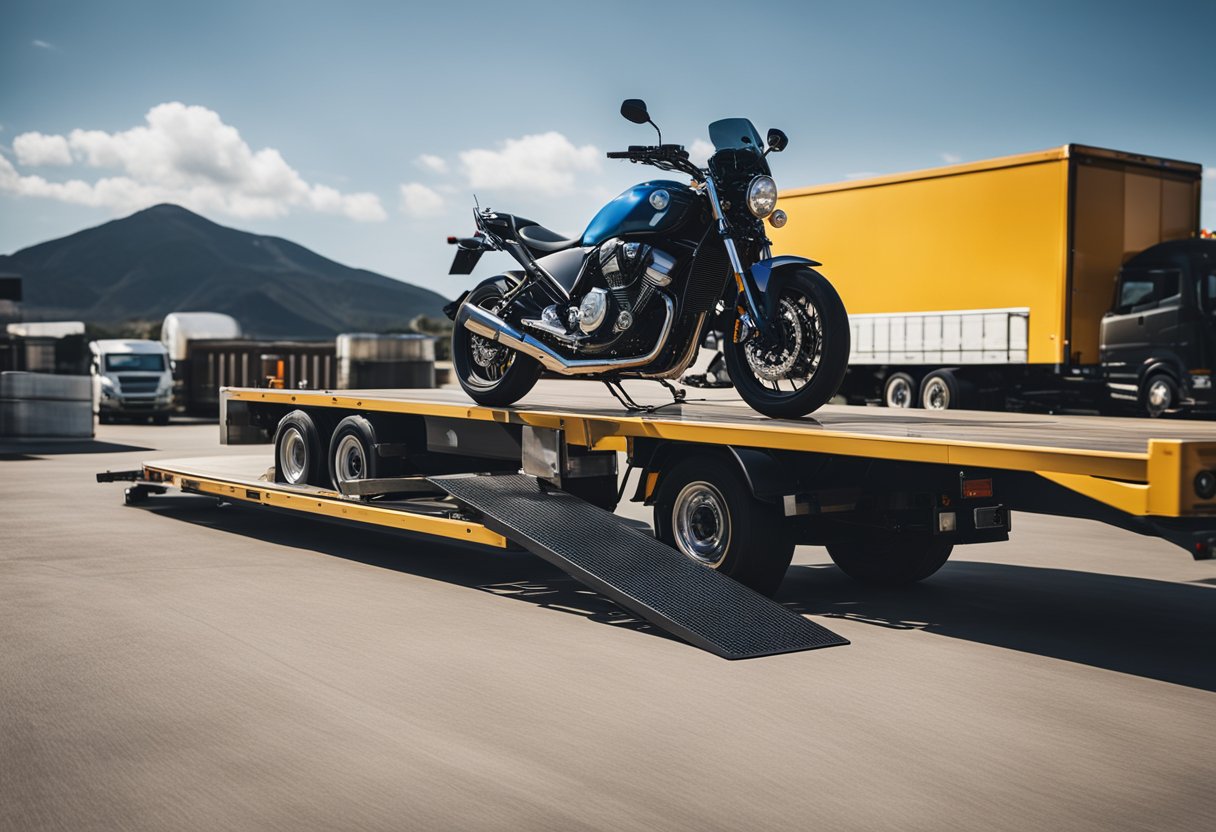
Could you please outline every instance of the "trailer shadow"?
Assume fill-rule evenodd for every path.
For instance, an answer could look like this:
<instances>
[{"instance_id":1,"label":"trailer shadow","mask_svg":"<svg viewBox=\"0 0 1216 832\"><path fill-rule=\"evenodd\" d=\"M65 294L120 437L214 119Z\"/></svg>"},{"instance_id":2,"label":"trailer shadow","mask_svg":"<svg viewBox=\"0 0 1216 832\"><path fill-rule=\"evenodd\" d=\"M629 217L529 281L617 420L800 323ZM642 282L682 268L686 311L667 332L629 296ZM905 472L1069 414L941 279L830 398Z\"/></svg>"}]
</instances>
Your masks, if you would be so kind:
<instances>
[{"instance_id":1,"label":"trailer shadow","mask_svg":"<svg viewBox=\"0 0 1216 832\"><path fill-rule=\"evenodd\" d=\"M675 641L680 640L651 625L542 560L525 551L492 548L358 525L358 534L349 534L350 524L313 517L302 520L297 516L238 504L219 505L214 498L181 494L169 494L151 498L138 509L192 524L277 545L296 548L468 588L532 604L592 621Z\"/></svg>"},{"instance_id":2,"label":"trailer shadow","mask_svg":"<svg viewBox=\"0 0 1216 832\"><path fill-rule=\"evenodd\" d=\"M956 560L923 584L898 588L867 587L850 580L832 565L794 565L775 600L801 614L854 621L894 630L923 631L1216 692L1216 662L1212 662L1209 630L1216 590L1197 582L1177 583L1058 569ZM210 529L461 586L645 634L679 641L525 551L507 551L361 527L355 535L342 522L300 517L239 505L218 508L213 498L174 494L151 498L141 509Z\"/></svg>"},{"instance_id":3,"label":"trailer shadow","mask_svg":"<svg viewBox=\"0 0 1216 832\"><path fill-rule=\"evenodd\" d=\"M0 442L0 461L22 461L33 460L48 456L76 454L109 454L153 450L148 447L94 440L31 440L18 442L8 441Z\"/></svg>"},{"instance_id":4,"label":"trailer shadow","mask_svg":"<svg viewBox=\"0 0 1216 832\"><path fill-rule=\"evenodd\" d=\"M792 566L776 600L799 613L860 622L886 628L922 631L1050 657L1209 691L1216 691L1216 662L1212 661L1210 624L1216 599L1216 591L1205 586L1059 569L980 562L951 562L936 575L922 584L896 588L867 587L852 581L831 565Z\"/></svg>"}]
</instances>

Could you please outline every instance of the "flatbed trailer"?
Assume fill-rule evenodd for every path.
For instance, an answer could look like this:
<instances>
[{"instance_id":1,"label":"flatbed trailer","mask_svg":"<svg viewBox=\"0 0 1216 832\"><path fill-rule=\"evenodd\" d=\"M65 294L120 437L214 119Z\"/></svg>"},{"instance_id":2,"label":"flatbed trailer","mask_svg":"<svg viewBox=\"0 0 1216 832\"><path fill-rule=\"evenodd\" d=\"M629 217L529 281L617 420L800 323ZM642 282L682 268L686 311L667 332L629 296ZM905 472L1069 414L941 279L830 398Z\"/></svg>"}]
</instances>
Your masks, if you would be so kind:
<instances>
[{"instance_id":1,"label":"flatbed trailer","mask_svg":"<svg viewBox=\"0 0 1216 832\"><path fill-rule=\"evenodd\" d=\"M221 391L221 441L226 444L275 443L275 457L229 457L148 462L140 470L99 475L100 480L132 480L128 503L171 487L231 502L498 549L522 547L544 558L641 617L704 649L733 659L846 643L838 635L770 601L798 543L823 545L845 573L868 582L907 583L928 577L945 562L955 545L1007 540L1014 511L1087 518L1169 540L1199 559L1211 558L1216 544L1216 426L1195 422L960 412L900 414L884 409L827 407L802 420L763 419L734 399L688 402L647 413L628 413L590 382L544 382L527 402L513 407L479 407L457 390L306 391L232 388ZM625 495L655 508L653 537L612 512Z\"/></svg>"}]
</instances>

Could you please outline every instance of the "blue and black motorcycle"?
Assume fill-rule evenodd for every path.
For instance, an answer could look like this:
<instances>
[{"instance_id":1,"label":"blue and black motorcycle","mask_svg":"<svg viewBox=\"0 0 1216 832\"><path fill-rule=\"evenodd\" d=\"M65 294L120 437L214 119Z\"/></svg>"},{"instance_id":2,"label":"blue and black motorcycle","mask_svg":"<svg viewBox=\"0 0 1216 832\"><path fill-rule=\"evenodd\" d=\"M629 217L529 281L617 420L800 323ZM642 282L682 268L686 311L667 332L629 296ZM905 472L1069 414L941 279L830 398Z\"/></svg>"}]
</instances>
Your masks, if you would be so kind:
<instances>
[{"instance_id":1,"label":"blue and black motorcycle","mask_svg":"<svg viewBox=\"0 0 1216 832\"><path fill-rule=\"evenodd\" d=\"M631 188L600 210L580 238L566 238L528 219L488 210L475 211L478 232L471 238L449 238L459 248L450 273L469 274L485 250L510 252L521 268L487 279L447 308L454 321L452 360L461 385L474 400L485 405L508 405L528 394L542 372L603 380L628 409L638 408L620 384L625 379L652 379L664 384L680 402L684 393L669 384L692 364L705 333L716 330L726 333L724 350L730 376L742 398L757 411L772 417L796 418L819 408L837 392L846 368L851 343L847 315L838 294L808 258L772 255L764 221L780 228L788 219L779 208L767 156L784 149L788 140L780 130L769 130L766 149L749 119L720 119L708 127L714 151L705 170L694 165L682 145L664 144L636 146L606 156L688 175L690 183L656 179ZM642 100L625 100L620 111L630 122L654 125Z\"/></svg>"}]
</instances>

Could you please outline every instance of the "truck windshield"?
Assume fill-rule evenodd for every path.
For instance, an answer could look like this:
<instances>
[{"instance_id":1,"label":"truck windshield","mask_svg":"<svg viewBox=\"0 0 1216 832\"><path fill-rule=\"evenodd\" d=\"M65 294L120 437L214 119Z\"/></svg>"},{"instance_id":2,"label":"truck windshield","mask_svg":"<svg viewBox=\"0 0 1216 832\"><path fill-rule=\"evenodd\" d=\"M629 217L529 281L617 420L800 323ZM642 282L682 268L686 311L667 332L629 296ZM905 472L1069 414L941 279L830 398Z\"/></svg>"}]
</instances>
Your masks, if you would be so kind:
<instances>
[{"instance_id":1,"label":"truck windshield","mask_svg":"<svg viewBox=\"0 0 1216 832\"><path fill-rule=\"evenodd\" d=\"M144 353L128 353L126 354L113 354L105 356L105 367L107 371L130 371L159 372L165 370L164 357L158 354Z\"/></svg>"}]
</instances>

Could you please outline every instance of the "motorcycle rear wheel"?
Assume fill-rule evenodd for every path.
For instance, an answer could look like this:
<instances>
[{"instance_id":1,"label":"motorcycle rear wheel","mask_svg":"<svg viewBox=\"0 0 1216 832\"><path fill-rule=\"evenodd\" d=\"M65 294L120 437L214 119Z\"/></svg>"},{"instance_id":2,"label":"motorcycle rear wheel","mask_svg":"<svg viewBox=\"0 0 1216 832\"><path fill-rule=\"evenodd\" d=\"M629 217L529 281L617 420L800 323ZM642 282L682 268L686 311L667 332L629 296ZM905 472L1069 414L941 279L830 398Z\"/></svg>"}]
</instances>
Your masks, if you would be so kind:
<instances>
[{"instance_id":1,"label":"motorcycle rear wheel","mask_svg":"<svg viewBox=\"0 0 1216 832\"><path fill-rule=\"evenodd\" d=\"M527 394L539 379L542 369L538 362L509 348L475 334L459 324L453 329L451 345L453 367L460 385L477 403L488 406L503 406L512 404ZM510 282L501 276L485 280L471 291L464 301L497 313L503 296L511 287Z\"/></svg>"},{"instance_id":2,"label":"motorcycle rear wheel","mask_svg":"<svg viewBox=\"0 0 1216 832\"><path fill-rule=\"evenodd\" d=\"M773 418L798 418L818 409L837 393L847 368L851 340L847 312L837 293L826 278L809 268L802 268L784 285L777 303L778 319L772 323L776 337L766 343L759 334L743 344L727 340L724 351L731 379L744 401L756 411Z\"/></svg>"}]
</instances>

